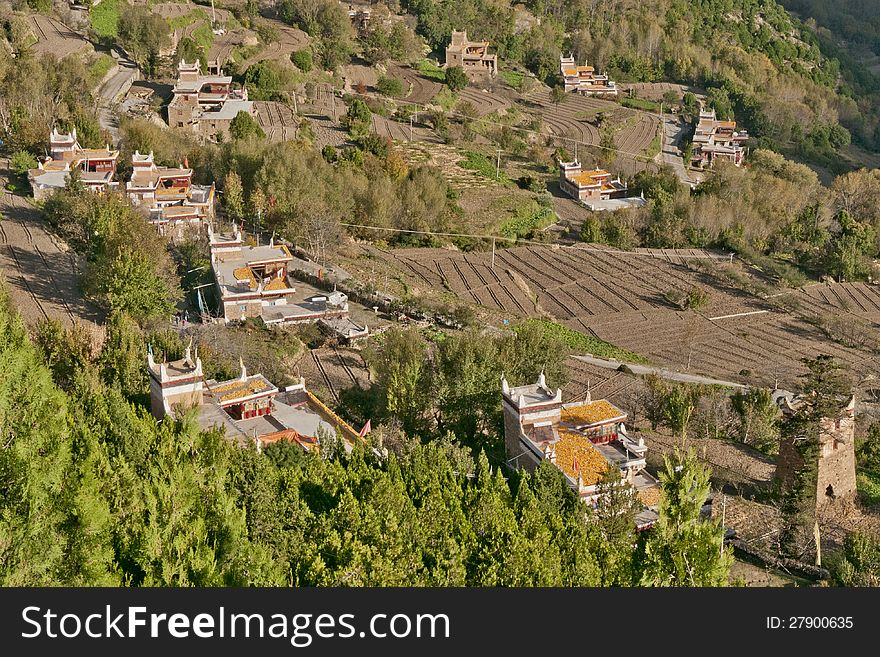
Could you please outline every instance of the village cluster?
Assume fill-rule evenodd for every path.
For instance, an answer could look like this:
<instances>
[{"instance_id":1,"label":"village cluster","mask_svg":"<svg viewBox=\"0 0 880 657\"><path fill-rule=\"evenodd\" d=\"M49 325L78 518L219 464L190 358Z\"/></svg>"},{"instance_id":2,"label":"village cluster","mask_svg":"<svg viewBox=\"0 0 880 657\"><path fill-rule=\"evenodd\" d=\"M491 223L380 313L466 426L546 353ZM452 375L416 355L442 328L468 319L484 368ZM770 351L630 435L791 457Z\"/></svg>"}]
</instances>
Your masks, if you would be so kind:
<instances>
[{"instance_id":1,"label":"village cluster","mask_svg":"<svg viewBox=\"0 0 880 657\"><path fill-rule=\"evenodd\" d=\"M347 295L337 290L305 296L298 294L297 275L311 264L274 236L262 245L249 243L236 223L221 230L217 211L215 186L193 184L193 171L186 160L173 167L156 165L153 153L134 152L127 181L116 180L119 150L81 148L76 132L51 131L48 154L28 175L34 198L39 201L68 184L73 174L93 192L120 191L160 233L171 238L193 228L207 235L214 289L219 307L217 321L228 324L259 318L267 325L316 323L346 343L370 336L369 327L352 319ZM631 485L644 509L637 516L638 529L650 528L658 518L659 481L646 470L648 449L643 438L631 438L625 425L629 414L606 399L592 399L589 389L581 402L563 403L561 390L548 388L543 373L536 383L512 387L499 372L506 452L511 466L533 471L543 460L554 464L584 503L597 505L606 473L615 470ZM202 428L222 427L230 441L262 447L282 440L295 442L308 451L319 449L322 436L340 435L347 450L370 433L370 421L361 430L351 426L306 388L305 378L281 390L260 373L250 373L242 362L239 376L225 382L206 379L197 350L189 347L182 359L158 362L151 351L146 355L152 413L158 419L195 407ZM167 114L168 125L213 141L229 139L231 122L242 113L256 117L255 104L214 61L180 61ZM620 176L601 168L589 168L577 159L558 162L560 190L590 209L611 210L645 205L643 196L634 194ZM854 424L852 403L846 421L824 427L819 458L819 499L855 496ZM713 110L701 110L695 124L690 166L696 169L712 168L721 159L742 165L749 136L732 121L718 120ZM466 32L453 31L446 52L446 66L459 66L471 76L498 76L498 59L486 41L472 41ZM579 65L572 56L562 56L558 66L564 92L606 98L619 96L618 84L589 64ZM778 475L781 480L791 479L797 465L798 451L783 444ZM796 413L799 399L781 391L776 397L784 413ZM369 20L369 11L351 8L349 18L362 24Z\"/></svg>"}]
</instances>

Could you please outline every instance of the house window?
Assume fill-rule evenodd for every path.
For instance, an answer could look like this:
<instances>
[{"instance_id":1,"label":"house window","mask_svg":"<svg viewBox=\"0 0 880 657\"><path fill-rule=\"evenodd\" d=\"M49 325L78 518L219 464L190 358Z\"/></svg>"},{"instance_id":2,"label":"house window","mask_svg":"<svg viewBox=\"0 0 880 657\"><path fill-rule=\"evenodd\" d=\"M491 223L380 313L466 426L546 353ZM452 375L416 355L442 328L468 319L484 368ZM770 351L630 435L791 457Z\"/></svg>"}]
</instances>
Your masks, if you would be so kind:
<instances>
[{"instance_id":1,"label":"house window","mask_svg":"<svg viewBox=\"0 0 880 657\"><path fill-rule=\"evenodd\" d=\"M240 313L243 315L245 314L247 310L247 306L245 305L240 305L239 308Z\"/></svg>"}]
</instances>

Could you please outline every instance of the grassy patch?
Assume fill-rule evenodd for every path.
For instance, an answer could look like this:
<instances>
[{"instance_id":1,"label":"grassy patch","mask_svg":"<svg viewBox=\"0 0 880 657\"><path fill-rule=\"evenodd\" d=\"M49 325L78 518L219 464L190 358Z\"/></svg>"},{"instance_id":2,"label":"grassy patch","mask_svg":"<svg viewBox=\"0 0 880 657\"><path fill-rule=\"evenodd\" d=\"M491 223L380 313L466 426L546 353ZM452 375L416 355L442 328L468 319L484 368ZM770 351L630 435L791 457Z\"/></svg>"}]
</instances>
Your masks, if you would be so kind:
<instances>
[{"instance_id":1,"label":"grassy patch","mask_svg":"<svg viewBox=\"0 0 880 657\"><path fill-rule=\"evenodd\" d=\"M505 70L498 74L512 87L517 90L521 89L523 81L526 76L521 72Z\"/></svg>"},{"instance_id":2,"label":"grassy patch","mask_svg":"<svg viewBox=\"0 0 880 657\"><path fill-rule=\"evenodd\" d=\"M173 31L184 28L200 20L210 21L207 11L201 8L197 8L186 14L168 20L170 28Z\"/></svg>"},{"instance_id":3,"label":"grassy patch","mask_svg":"<svg viewBox=\"0 0 880 657\"><path fill-rule=\"evenodd\" d=\"M266 46L261 43L251 46L246 46L242 45L233 47L230 56L231 60L237 63L241 63L261 52Z\"/></svg>"},{"instance_id":4,"label":"grassy patch","mask_svg":"<svg viewBox=\"0 0 880 657\"><path fill-rule=\"evenodd\" d=\"M636 98L624 98L620 101L622 106L630 108L654 112L659 112L660 107L660 103L651 100Z\"/></svg>"},{"instance_id":5,"label":"grassy patch","mask_svg":"<svg viewBox=\"0 0 880 657\"><path fill-rule=\"evenodd\" d=\"M193 32L192 36L193 40L203 48L206 52L209 51L213 43L214 37L213 31L209 23L205 23L198 26Z\"/></svg>"},{"instance_id":6,"label":"grassy patch","mask_svg":"<svg viewBox=\"0 0 880 657\"><path fill-rule=\"evenodd\" d=\"M541 206L533 202L530 204L519 208L513 216L501 225L500 232L505 237L513 238L526 237L553 224L556 220L556 215L550 207Z\"/></svg>"},{"instance_id":7,"label":"grassy patch","mask_svg":"<svg viewBox=\"0 0 880 657\"><path fill-rule=\"evenodd\" d=\"M459 166L465 169L472 170L487 178L494 180L496 179L496 162L492 161L481 153L473 151L466 151L464 159L458 162ZM503 171L500 171L497 179L500 184L512 184L510 180Z\"/></svg>"},{"instance_id":8,"label":"grassy patch","mask_svg":"<svg viewBox=\"0 0 880 657\"><path fill-rule=\"evenodd\" d=\"M91 28L98 37L103 38L111 39L118 36L118 22L120 14L119 4L118 0L104 0L99 4L91 8L89 12L89 17Z\"/></svg>"},{"instance_id":9,"label":"grassy patch","mask_svg":"<svg viewBox=\"0 0 880 657\"><path fill-rule=\"evenodd\" d=\"M446 112L450 111L455 105L458 99L457 95L451 91L448 87L445 87L434 97L433 102L441 107Z\"/></svg>"},{"instance_id":10,"label":"grassy patch","mask_svg":"<svg viewBox=\"0 0 880 657\"><path fill-rule=\"evenodd\" d=\"M514 332L525 326L540 326L545 336L559 339L575 352L591 354L598 357L623 361L643 363L647 361L644 357L624 349L615 346L598 338L571 329L552 320L532 318L522 321L513 327Z\"/></svg>"},{"instance_id":11,"label":"grassy patch","mask_svg":"<svg viewBox=\"0 0 880 657\"><path fill-rule=\"evenodd\" d=\"M426 59L418 63L417 69L422 75L430 79L443 83L445 83L445 70L441 67Z\"/></svg>"},{"instance_id":12,"label":"grassy patch","mask_svg":"<svg viewBox=\"0 0 880 657\"><path fill-rule=\"evenodd\" d=\"M661 135L659 131L649 145L645 152L646 157L652 158L659 154L661 149Z\"/></svg>"},{"instance_id":13,"label":"grassy patch","mask_svg":"<svg viewBox=\"0 0 880 657\"><path fill-rule=\"evenodd\" d=\"M115 60L110 56L102 53L89 67L89 75L94 84L99 84L106 74L112 69L115 64Z\"/></svg>"},{"instance_id":14,"label":"grassy patch","mask_svg":"<svg viewBox=\"0 0 880 657\"><path fill-rule=\"evenodd\" d=\"M873 506L880 505L880 473L869 471L862 471L857 474L857 490L864 504L868 506Z\"/></svg>"}]
</instances>

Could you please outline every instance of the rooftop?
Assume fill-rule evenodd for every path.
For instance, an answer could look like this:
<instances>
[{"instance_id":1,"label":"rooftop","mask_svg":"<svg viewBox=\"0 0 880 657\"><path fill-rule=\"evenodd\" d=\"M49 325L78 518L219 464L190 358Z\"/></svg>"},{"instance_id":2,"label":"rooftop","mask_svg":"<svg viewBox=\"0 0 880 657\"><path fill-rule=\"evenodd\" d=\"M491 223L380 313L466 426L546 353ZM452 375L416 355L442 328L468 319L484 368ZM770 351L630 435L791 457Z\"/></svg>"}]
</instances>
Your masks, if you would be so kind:
<instances>
[{"instance_id":1,"label":"rooftop","mask_svg":"<svg viewBox=\"0 0 880 657\"><path fill-rule=\"evenodd\" d=\"M207 112L201 116L209 120L230 120L236 117L238 113L243 111L249 114L253 113L254 101L240 100L227 100L218 111Z\"/></svg>"},{"instance_id":2,"label":"rooftop","mask_svg":"<svg viewBox=\"0 0 880 657\"><path fill-rule=\"evenodd\" d=\"M277 392L277 388L261 374L256 374L243 379L239 378L218 383L212 381L208 381L208 387L222 405L229 404L255 396Z\"/></svg>"},{"instance_id":3,"label":"rooftop","mask_svg":"<svg viewBox=\"0 0 880 657\"><path fill-rule=\"evenodd\" d=\"M614 420L621 421L626 419L627 414L623 411L608 401L603 399L572 406L563 407L561 414L562 422L579 427L606 423Z\"/></svg>"},{"instance_id":4,"label":"rooftop","mask_svg":"<svg viewBox=\"0 0 880 657\"><path fill-rule=\"evenodd\" d=\"M599 482L608 469L609 465L607 461L591 442L588 438L576 432L560 428L559 432L560 440L555 444L556 456L556 465L570 478L576 482L579 474L582 482L585 486L592 486Z\"/></svg>"},{"instance_id":5,"label":"rooftop","mask_svg":"<svg viewBox=\"0 0 880 657\"><path fill-rule=\"evenodd\" d=\"M547 386L542 372L538 383L508 388L506 379L502 379L502 391L505 396L516 404L519 408L556 402L561 402L561 391L551 389Z\"/></svg>"}]
</instances>

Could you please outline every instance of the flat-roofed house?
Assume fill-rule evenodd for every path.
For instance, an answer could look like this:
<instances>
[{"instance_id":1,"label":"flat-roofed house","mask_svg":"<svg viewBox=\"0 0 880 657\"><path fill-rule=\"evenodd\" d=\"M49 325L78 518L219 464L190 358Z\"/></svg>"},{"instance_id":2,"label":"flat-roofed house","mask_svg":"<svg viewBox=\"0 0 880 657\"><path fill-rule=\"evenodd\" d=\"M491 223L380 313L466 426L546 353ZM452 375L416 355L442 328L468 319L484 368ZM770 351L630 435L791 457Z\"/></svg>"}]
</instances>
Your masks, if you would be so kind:
<instances>
[{"instance_id":1,"label":"flat-roofed house","mask_svg":"<svg viewBox=\"0 0 880 657\"><path fill-rule=\"evenodd\" d=\"M242 111L254 116L255 111L253 102L248 100L247 90L243 88L239 90L232 88L232 77L220 74L202 75L200 62L188 63L183 59L178 65L178 79L173 90L173 97L168 107L168 122L170 126L188 130L208 139L215 140L222 134L224 139L229 136L229 123Z\"/></svg>"},{"instance_id":2,"label":"flat-roofed house","mask_svg":"<svg viewBox=\"0 0 880 657\"><path fill-rule=\"evenodd\" d=\"M745 145L750 137L746 130L737 130L735 121L727 120L718 120L714 110L701 110L694 131L692 142L693 147L691 165L696 168L710 168L719 160L726 160L738 166L742 163L745 155Z\"/></svg>"},{"instance_id":3,"label":"flat-roofed house","mask_svg":"<svg viewBox=\"0 0 880 657\"><path fill-rule=\"evenodd\" d=\"M267 324L287 324L313 322L323 319L336 319L349 317L348 296L341 292L335 292L324 295L317 295L301 300L294 300L293 296L296 291L289 277L290 266L294 258L287 246L275 243L273 238L268 245L258 246L244 245L239 227L235 226L232 235L217 234L209 225L208 233L212 267L225 323L236 322L259 317Z\"/></svg>"},{"instance_id":4,"label":"flat-roofed house","mask_svg":"<svg viewBox=\"0 0 880 657\"><path fill-rule=\"evenodd\" d=\"M141 154L137 150L132 157L132 174L126 185L126 194L134 205L148 212L148 220L163 234L172 234L177 230L188 225L197 225L211 220L214 215L215 186L193 185L192 180L193 171L188 166L174 167L157 166L154 161L153 153Z\"/></svg>"},{"instance_id":5,"label":"flat-roofed house","mask_svg":"<svg viewBox=\"0 0 880 657\"><path fill-rule=\"evenodd\" d=\"M221 430L226 438L242 446L256 444L258 449L277 441L288 441L298 444L306 451L320 450L320 435L341 435L346 450L350 451L356 442L362 439L367 431L357 432L306 389L304 379L281 390L261 374L249 374L241 361L239 377L223 381L205 378L198 352L189 346L181 359L167 362L156 362L150 346L147 356L152 415L160 420L167 416L175 417L194 408L201 430Z\"/></svg>"},{"instance_id":6,"label":"flat-roofed house","mask_svg":"<svg viewBox=\"0 0 880 657\"><path fill-rule=\"evenodd\" d=\"M593 66L586 65L580 66L576 65L574 57L560 56L560 73L563 79L564 87L566 92L576 92L589 95L604 96L616 96L618 92L615 81L610 81L607 75L598 73Z\"/></svg>"},{"instance_id":7,"label":"flat-roofed house","mask_svg":"<svg viewBox=\"0 0 880 657\"><path fill-rule=\"evenodd\" d=\"M75 128L69 133L59 133L54 127L50 135L49 157L38 163L38 168L29 171L28 176L34 197L38 200L60 189L64 188L72 172L76 171L82 184L88 189L99 193L115 189L119 184L114 180L119 151L111 149L108 144L105 148L87 149L80 146Z\"/></svg>"},{"instance_id":8,"label":"flat-roofed house","mask_svg":"<svg viewBox=\"0 0 880 657\"><path fill-rule=\"evenodd\" d=\"M560 186L563 191L575 199L583 202L623 198L627 195L627 185L617 177L613 178L610 172L600 169L584 169L579 161L572 162L560 162Z\"/></svg>"},{"instance_id":9,"label":"flat-roofed house","mask_svg":"<svg viewBox=\"0 0 880 657\"><path fill-rule=\"evenodd\" d=\"M446 67L458 66L468 73L488 73L494 77L497 73L497 54L489 54L489 41L469 41L466 31L452 31L450 44L446 48Z\"/></svg>"},{"instance_id":10,"label":"flat-roofed house","mask_svg":"<svg viewBox=\"0 0 880 657\"><path fill-rule=\"evenodd\" d=\"M535 384L511 387L502 375L501 384L505 445L508 458L515 467L532 471L545 459L560 469L568 483L578 494L582 501L595 503L601 494L599 484L610 469L618 468L622 479L631 485L645 508L636 518L639 528L647 528L657 519L656 506L659 501L659 482L645 470L647 449L643 439L635 440L629 437L624 423L628 414L607 400L592 400L589 393L584 401L563 405L561 390L548 388L543 372Z\"/></svg>"}]
</instances>

